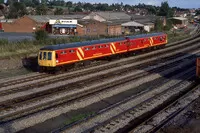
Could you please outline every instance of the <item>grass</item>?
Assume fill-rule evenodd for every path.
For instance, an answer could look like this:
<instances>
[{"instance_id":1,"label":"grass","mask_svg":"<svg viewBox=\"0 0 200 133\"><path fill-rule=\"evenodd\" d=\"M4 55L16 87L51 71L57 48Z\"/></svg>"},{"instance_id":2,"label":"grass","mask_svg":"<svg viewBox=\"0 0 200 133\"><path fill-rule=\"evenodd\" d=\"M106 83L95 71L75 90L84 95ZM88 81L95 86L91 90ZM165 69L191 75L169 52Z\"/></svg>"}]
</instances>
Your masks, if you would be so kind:
<instances>
[{"instance_id":1,"label":"grass","mask_svg":"<svg viewBox=\"0 0 200 133\"><path fill-rule=\"evenodd\" d=\"M0 39L0 59L4 58L13 57L17 57L17 56L21 57L28 56L31 54L32 54L36 55L40 48L46 45L52 45L66 43L74 42L78 42L82 41L98 39L103 38L111 38L115 36L109 36L91 37L82 37L72 36L74 37L60 38L49 38L45 40L39 41L35 40L35 41L26 40L18 42L8 42L8 40L4 39ZM187 38L189 35L184 33L180 33L174 34L170 32L168 32L168 41L169 43L172 42Z\"/></svg>"},{"instance_id":2,"label":"grass","mask_svg":"<svg viewBox=\"0 0 200 133\"><path fill-rule=\"evenodd\" d=\"M79 114L77 115L72 117L71 119L64 122L65 125L67 125L71 124L80 120L82 120L90 116L94 115L94 112L89 112L91 113Z\"/></svg>"}]
</instances>

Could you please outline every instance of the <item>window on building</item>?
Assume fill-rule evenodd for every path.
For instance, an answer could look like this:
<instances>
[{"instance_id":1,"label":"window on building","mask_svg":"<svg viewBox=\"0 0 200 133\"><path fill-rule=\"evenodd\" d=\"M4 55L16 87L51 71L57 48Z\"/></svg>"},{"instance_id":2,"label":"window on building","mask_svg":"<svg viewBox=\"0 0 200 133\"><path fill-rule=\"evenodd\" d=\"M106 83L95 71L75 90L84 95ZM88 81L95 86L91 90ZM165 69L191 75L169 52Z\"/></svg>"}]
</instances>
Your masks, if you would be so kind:
<instances>
[{"instance_id":1,"label":"window on building","mask_svg":"<svg viewBox=\"0 0 200 133\"><path fill-rule=\"evenodd\" d=\"M97 31L95 27L93 30L93 32L96 32Z\"/></svg>"},{"instance_id":2,"label":"window on building","mask_svg":"<svg viewBox=\"0 0 200 133\"><path fill-rule=\"evenodd\" d=\"M90 32L90 29L87 29L87 32Z\"/></svg>"}]
</instances>

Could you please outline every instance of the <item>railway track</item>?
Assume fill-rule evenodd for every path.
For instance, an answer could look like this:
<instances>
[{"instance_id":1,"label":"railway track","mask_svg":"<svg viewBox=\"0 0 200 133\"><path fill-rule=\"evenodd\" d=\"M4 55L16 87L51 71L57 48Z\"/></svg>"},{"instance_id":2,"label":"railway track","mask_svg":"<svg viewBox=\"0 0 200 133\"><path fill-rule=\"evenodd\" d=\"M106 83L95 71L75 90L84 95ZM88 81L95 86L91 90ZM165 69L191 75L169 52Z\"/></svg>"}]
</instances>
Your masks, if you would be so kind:
<instances>
[{"instance_id":1,"label":"railway track","mask_svg":"<svg viewBox=\"0 0 200 133\"><path fill-rule=\"evenodd\" d=\"M3 82L4 86L6 86L6 84L12 85L12 87L3 87L3 85L0 89L0 96L3 96L7 94L11 94L17 92L28 90L37 87L39 87L47 85L51 83L55 83L59 81L66 80L67 80L74 77L82 76L88 74L93 73L97 71L101 71L107 69L108 69L121 65L135 62L139 60L144 60L150 58L151 60L146 60L146 62L151 62L153 58L154 60L156 59L155 56L160 54L164 52L168 53L173 54L172 51L182 49L187 46L191 44L187 43L183 45L173 45L173 47L168 48L151 53L139 56L135 58L136 57L131 57L128 59L123 59L119 61L109 63L105 63L105 64L99 66L95 66L91 68L86 69L72 72L67 73L54 76L51 75L50 77L46 74L43 76L38 75L32 78L32 77L15 81L15 80L9 83L7 82L4 84ZM200 40L200 39L196 39L191 42L196 42ZM13 82L14 83L21 83L18 85L14 86ZM36 81L30 82L33 79L37 79ZM29 82L24 84L23 84L22 80L23 81ZM148 64L142 64L145 66ZM174 58L174 56L170 56L173 58ZM167 57L168 59L170 58L168 57ZM177 54L176 56L178 56ZM165 60L167 60L166 58Z\"/></svg>"},{"instance_id":2,"label":"railway track","mask_svg":"<svg viewBox=\"0 0 200 133\"><path fill-rule=\"evenodd\" d=\"M94 93L90 90L89 92L88 90L88 93L93 95L95 95L91 93ZM7 116L3 118L2 116L1 119L4 120L5 120L6 117L9 118ZM128 79L127 77L124 79L127 79L131 81L132 81L132 79ZM18 115L14 113L13 116L17 117L16 116ZM23 110L23 112L27 112L28 111L28 110ZM122 82L117 82L118 84L122 84ZM34 111L34 108L36 107L32 108L31 111ZM98 88L102 91L102 87ZM51 103L46 104L49 106L50 104ZM182 62L184 61L179 61L179 63ZM98 92L98 90L94 90L97 92ZM29 113L34 113L32 112L28 112ZM83 96L78 95L81 97ZM21 115L24 113L19 114ZM177 66L177 64L174 65ZM177 67L178 69L180 68L178 67ZM170 71L166 72L169 73L169 72ZM107 88L109 87L108 85ZM123 82L125 82L124 80ZM128 82L127 80L126 82ZM116 86L115 84L114 86ZM73 98L72 96L71 98ZM18 106L20 106L19 104ZM11 116L10 114L9 116ZM187 65L187 67L188 67L188 66ZM158 72L158 71L157 70L157 72ZM120 80L119 79L119 81L120 81ZM112 86L111 85L111 87L112 87ZM83 93L82 92L82 94L83 94ZM77 94L76 95L77 97ZM87 95L88 95L88 94L87 93ZM55 101L54 100L54 102L55 102ZM58 104L58 103L57 102L57 104ZM44 107L44 106L43 105L43 107ZM13 119L13 118L12 117L12 119ZM29 110L29 111L30 111L30 110Z\"/></svg>"},{"instance_id":3,"label":"railway track","mask_svg":"<svg viewBox=\"0 0 200 133\"><path fill-rule=\"evenodd\" d=\"M43 93L35 95L27 95L27 97L23 99L10 99L14 101L4 101L8 103L6 104L1 103L1 112L9 112L10 108L12 110L17 110L17 107L24 106L32 102L37 101L42 101L43 98L51 97L53 95L61 94L65 92L69 93L68 97L63 97L63 99L59 99L58 101L54 100L47 103L43 103L43 105L33 106L26 108L29 110L23 109L18 112L12 112L12 111L6 115L2 115L1 113L1 124L8 122L12 120L18 119L22 117L39 111L43 111L49 109L53 107L60 106L65 103L74 102L73 100L77 100L86 97L90 96L95 95L93 92L99 93L100 92L104 89L106 89L118 86L124 83L131 82L131 81L140 79L142 77L146 76L150 73L159 73L165 69L162 65L165 66L164 61L159 63L163 64L161 65L160 66L160 70L153 70L154 65L160 61L155 61L153 64L152 62L148 65L153 65L151 69L145 72L139 72L133 75L129 75L129 77L122 77L125 79L119 79L119 82L116 84L113 83L117 81L110 82L110 84L106 83L103 84L99 86L95 89L94 88L90 90L84 91L86 90L81 90L80 92L74 93L73 91L77 89L75 89L70 91L66 91L67 89L63 87L57 88L52 88L52 90L49 89L48 92ZM112 65L108 67L112 70L114 68L113 73L111 72L109 73L110 77L105 73L101 75L103 78L107 79L112 78L121 72L125 73L127 75L126 71L130 71L131 69L135 70L141 67L141 62L137 64L137 63L131 66L131 64L139 60L144 59L143 63L144 61L148 62L153 60L145 61L145 55L141 55L142 58L138 57L137 57L130 59L130 62L123 58L123 62L115 62L108 63ZM74 87L74 88L79 88L88 81L93 82L91 83L96 84L95 81L99 79L98 78L92 79L90 76L91 80L86 79L80 82L79 85ZM6 91L3 92L0 87L1 92L1 96L7 96L7 95ZM164 56L166 57L159 58L164 60L170 59L169 55ZM121 69L116 69L117 65L119 67L124 66L122 65L127 65L127 66L120 70ZM176 62L178 63L173 65L177 66L179 63L184 61L184 59L180 60ZM9 94L15 93L20 91L17 90L15 91L11 90ZM189 50L194 49L196 49L200 47L197 45ZM182 54L183 53L181 53L177 55L177 61ZM149 52L146 56L151 57L148 55L154 54ZM176 50L180 49L180 47L176 46L175 45ZM63 80L68 80L63 77L60 78ZM158 52L163 53L163 51L159 50L160 51L155 51ZM100 66L96 66L97 68L102 69ZM100 70L92 68L93 70L98 71ZM138 64L138 68L133 66ZM73 88L73 83L71 83L71 87ZM23 88L21 91L24 92ZM172 55L173 51L170 55ZM171 61L171 65L172 67L172 63ZM197 41L196 39L194 42ZM153 59L156 60L156 58ZM140 68L143 69L145 68ZM125 69L127 70L122 70ZM87 72L89 71L84 71ZM137 75L140 74L142 75ZM55 75L58 76L60 75ZM89 75L84 75L87 76ZM127 81L124 80L126 79ZM150 79L149 82L151 81ZM106 81L101 81L104 82ZM76 83L78 82L73 82ZM189 57L189 53L188 56Z\"/></svg>"},{"instance_id":4,"label":"railway track","mask_svg":"<svg viewBox=\"0 0 200 133\"><path fill-rule=\"evenodd\" d=\"M170 101L175 99L176 97L181 95L183 92L187 92L192 87L196 84L194 83L196 82L188 81L195 77L194 76L194 72L195 68L194 67L185 72L180 76L186 76L185 81L177 82L176 84L172 85L168 88L164 87L161 89L156 88L152 90L147 91L142 94L143 96L140 95L136 97L136 96L131 97L113 105L108 108L102 110L93 116L82 121L80 121L74 124L69 126L62 129L60 129L60 131L65 132L94 132L99 133L110 132L108 133L117 132L127 132L127 127L126 130L123 128L130 124L133 125L139 121L141 120L143 115L147 115L147 113L151 114L149 112L158 107L163 105L166 101L170 99ZM59 131L54 131L57 132Z\"/></svg>"},{"instance_id":5,"label":"railway track","mask_svg":"<svg viewBox=\"0 0 200 133\"><path fill-rule=\"evenodd\" d=\"M12 86L17 84L21 84L27 82L29 82L35 80L41 79L47 77L51 76L48 74L37 74L35 75L28 77L30 76L28 76L24 78L20 78L12 79L6 81L2 80L4 81L0 81L0 88L3 87ZM198 34L194 36L180 41L173 43L168 44L166 47L172 47L176 45L177 45L193 40L193 42L199 41L200 39L198 39L199 35L200 34ZM80 69L84 69L90 67L88 68L92 67L97 66L101 64L105 64L101 62L96 62L98 63L92 63L94 64L87 66L89 67L81 67L70 69L72 71L76 71ZM104 63L107 64L107 62Z\"/></svg>"},{"instance_id":6,"label":"railway track","mask_svg":"<svg viewBox=\"0 0 200 133\"><path fill-rule=\"evenodd\" d=\"M147 119L139 125L130 131L128 132L131 133L139 133L137 132L144 133L153 133L158 131L164 126L171 120L180 113L186 108L194 102L200 95L200 85L198 85L190 90L185 94L181 96L162 109L158 111L152 115L151 116L151 117Z\"/></svg>"},{"instance_id":7,"label":"railway track","mask_svg":"<svg viewBox=\"0 0 200 133\"><path fill-rule=\"evenodd\" d=\"M131 67L128 71L127 68L125 71L123 68L116 73L110 74L112 73L108 73L109 76L106 76L106 79L103 80L111 80L112 78L116 78L116 76L120 76L118 75L123 72L121 75L123 77L117 80L112 80L109 84L109 82L105 84L95 87L83 92L80 96L77 92L77 94L70 96L64 97L61 99L54 100L54 103L56 104L51 104L51 101L48 102L40 106L44 108L45 106L47 108L57 104L60 103L66 102L80 97L86 95L96 92L104 90L104 88L107 88L121 84L135 80L146 76L150 74L148 73L157 73L161 72L165 69L177 66L178 65L182 62L183 62L184 58L180 58L176 60L176 64L174 60L164 65L159 65L154 68L150 68L149 70L142 71L138 71L135 73L133 72L137 70L131 70ZM79 88L76 87L78 86L73 87L73 82L70 87L70 83L67 87L60 88L58 89L54 88L54 90L47 90L50 91L47 93L46 91L46 95L42 93L39 93L36 98L34 95L29 95L25 97L18 99L12 99L12 101L6 101L5 106L2 106L0 109L2 113L5 109L7 113L9 109L14 109L15 111L15 113L7 115L3 117L0 117L2 121L19 117L17 114L23 115L39 111L42 108L37 107L37 110L33 108L35 108L35 107L22 110L17 112L16 108L19 106L21 107L22 106L32 102L35 100L41 100L45 98L46 97L50 97L52 94L55 95L59 94L66 93L66 89L70 88L71 91ZM93 85L94 84L99 84L98 78L94 79L92 78L93 81L89 80L83 81L85 83L89 85L91 81ZM81 83L75 83L77 84L81 84L82 82L78 81ZM40 97L38 96L39 94L43 96ZM127 73L132 73L134 74L129 74ZM27 113L22 113L22 112L26 112ZM55 92L53 93L52 91L53 91Z\"/></svg>"}]
</instances>

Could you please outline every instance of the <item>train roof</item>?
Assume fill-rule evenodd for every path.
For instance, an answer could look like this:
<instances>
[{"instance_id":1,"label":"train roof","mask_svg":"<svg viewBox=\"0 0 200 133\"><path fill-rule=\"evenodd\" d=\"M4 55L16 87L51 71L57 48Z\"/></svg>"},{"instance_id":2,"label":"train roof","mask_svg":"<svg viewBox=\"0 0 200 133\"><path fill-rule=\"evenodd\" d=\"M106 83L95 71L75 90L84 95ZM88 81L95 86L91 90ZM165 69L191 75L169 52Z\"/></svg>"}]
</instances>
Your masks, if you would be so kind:
<instances>
[{"instance_id":1,"label":"train roof","mask_svg":"<svg viewBox=\"0 0 200 133\"><path fill-rule=\"evenodd\" d=\"M119 41L123 41L126 39L123 37L118 38L105 39L97 40L87 41L81 42L77 42L64 44L52 45L46 46L40 49L41 50L57 50L61 49L72 48L86 46L92 45L99 44L109 43ZM127 36L127 38L132 39L142 38L146 37L150 37L155 36L162 35L165 33L153 33L149 34L144 34L131 36Z\"/></svg>"},{"instance_id":2,"label":"train roof","mask_svg":"<svg viewBox=\"0 0 200 133\"><path fill-rule=\"evenodd\" d=\"M126 36L130 39L144 38L147 37L158 36L166 34L161 32L159 33L155 33L147 34L143 34L131 36Z\"/></svg>"},{"instance_id":3,"label":"train roof","mask_svg":"<svg viewBox=\"0 0 200 133\"><path fill-rule=\"evenodd\" d=\"M109 43L118 41L122 41L126 39L124 37L120 37L120 38L105 39L97 40L85 41L81 42L77 42L64 44L52 45L46 46L40 49L41 50L56 50L70 48L85 46L87 46L97 44Z\"/></svg>"}]
</instances>

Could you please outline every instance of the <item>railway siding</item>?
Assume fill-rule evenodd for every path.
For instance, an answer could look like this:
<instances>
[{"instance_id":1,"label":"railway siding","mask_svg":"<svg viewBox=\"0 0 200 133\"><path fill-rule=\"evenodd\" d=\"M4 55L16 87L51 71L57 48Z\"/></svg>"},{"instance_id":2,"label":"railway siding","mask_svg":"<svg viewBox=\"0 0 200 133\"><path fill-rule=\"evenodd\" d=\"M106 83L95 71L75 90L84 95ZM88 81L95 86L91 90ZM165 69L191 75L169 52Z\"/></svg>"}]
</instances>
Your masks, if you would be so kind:
<instances>
[{"instance_id":1,"label":"railway siding","mask_svg":"<svg viewBox=\"0 0 200 133\"><path fill-rule=\"evenodd\" d=\"M106 77L102 78L99 83L95 84L97 79L93 80L91 84L87 84L83 89L79 90L76 89L69 91L68 90L64 93L57 93L57 95L51 97L33 101L29 100L34 104L27 103L22 106L14 107L13 110L10 110L1 114L3 119L6 120L6 117L12 120L11 122L5 123L0 125L0 131L7 131L10 127L10 131L18 131L31 126L37 124L54 117L67 112L71 110L74 110L82 108L107 98L131 89L136 88L141 85L147 83L161 79L164 80L165 75L178 71L181 69L189 67L195 62L191 57L194 55L198 54L198 51L194 52L188 52L198 48L199 48L198 44L193 45L189 48L180 48L180 46L189 46L189 43L181 44L182 45L167 48L164 50L160 50L143 55L135 57L131 57L127 59L122 59L119 61L113 62L99 66L84 69L84 71L89 70L94 70L98 71L102 69L106 65L110 64L108 71L113 71L112 79L107 81ZM143 60L143 63L150 61L151 65L146 69L143 68L136 71L136 73L130 73L125 75L121 75L121 78L117 78L115 74L120 72L118 68L125 69L124 72L132 67L138 63L138 65L142 65L137 62L133 65L132 63L139 60ZM31 94L37 94L34 92L41 93L35 89L40 89L43 87L26 90L30 93L25 93L24 91L11 94L17 98L21 98L19 94L24 94L24 96L28 96ZM167 56L173 55L177 58L166 63L165 61L156 61L152 63L153 60L146 60L145 57L152 57L156 55L155 59L160 59L167 60ZM15 113L14 110L23 110L25 114L25 117L20 117L15 120L12 119L18 116L12 117L12 113ZM167 68L163 72L163 68L159 70L151 71L157 67L163 67L168 64L173 63L176 59L177 63L170 66L173 68ZM70 83L69 80L65 80L62 85L52 87L52 89L63 87L70 84ZM189 53L182 57L177 56L177 52L182 52L187 49L187 53ZM163 53L163 51L167 51L166 49L177 51L175 52L171 52L162 56L156 56ZM184 58L190 59L190 63L186 62L180 63L181 59L185 60ZM76 81L80 81L80 85L84 85L85 81L78 80ZM99 76L104 75L106 71L101 71ZM61 77L68 74L63 74L62 76L58 75L54 77L56 80L56 77ZM143 77L140 75L136 78L135 74L144 74ZM72 82L78 77L74 77L71 84L76 83L76 82ZM55 101L61 98L61 97L66 98L58 101ZM95 78L94 74L90 79ZM7 99L15 100L11 97ZM53 84L50 85L45 87L51 87ZM32 116L29 114L35 112ZM40 104L45 106L37 106ZM69 97L72 97L71 102ZM71 73L78 73L76 71ZM29 109L30 110L24 110L22 109ZM159 65L155 65L156 62ZM81 76L82 79L85 76ZM178 79L177 82L181 82ZM43 90L49 90L48 88ZM77 95L78 99L75 99ZM53 97L55 99L49 99ZM19 116L23 114L22 112ZM82 92L86 92L85 94ZM74 98L74 102L72 99ZM5 89L6 87L2 88ZM82 72L82 70L79 71Z\"/></svg>"}]
</instances>

